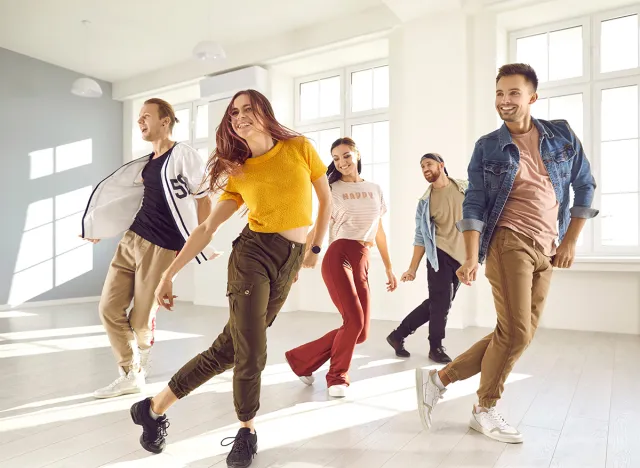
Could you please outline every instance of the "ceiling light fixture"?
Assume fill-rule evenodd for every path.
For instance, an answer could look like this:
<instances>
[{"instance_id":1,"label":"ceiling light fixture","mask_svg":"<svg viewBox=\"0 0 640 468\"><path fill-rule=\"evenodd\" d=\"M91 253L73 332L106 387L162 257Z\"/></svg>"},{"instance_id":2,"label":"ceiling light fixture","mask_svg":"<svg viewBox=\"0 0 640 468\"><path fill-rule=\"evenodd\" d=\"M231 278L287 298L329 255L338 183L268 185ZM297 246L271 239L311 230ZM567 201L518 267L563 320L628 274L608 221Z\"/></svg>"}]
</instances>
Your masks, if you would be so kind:
<instances>
[{"instance_id":1,"label":"ceiling light fixture","mask_svg":"<svg viewBox=\"0 0 640 468\"><path fill-rule=\"evenodd\" d=\"M220 44L216 42L207 40L208 41L201 41L194 47L193 52L194 57L201 61L216 60L220 60L226 58L226 55L224 50Z\"/></svg>"},{"instance_id":2,"label":"ceiling light fixture","mask_svg":"<svg viewBox=\"0 0 640 468\"><path fill-rule=\"evenodd\" d=\"M74 81L71 88L71 93L80 97L97 98L101 97L103 93L101 88L97 81L87 77L81 77ZM82 23L85 29L85 57L87 56L88 40L88 33L86 33L87 27L90 23L90 20L83 20Z\"/></svg>"}]
</instances>

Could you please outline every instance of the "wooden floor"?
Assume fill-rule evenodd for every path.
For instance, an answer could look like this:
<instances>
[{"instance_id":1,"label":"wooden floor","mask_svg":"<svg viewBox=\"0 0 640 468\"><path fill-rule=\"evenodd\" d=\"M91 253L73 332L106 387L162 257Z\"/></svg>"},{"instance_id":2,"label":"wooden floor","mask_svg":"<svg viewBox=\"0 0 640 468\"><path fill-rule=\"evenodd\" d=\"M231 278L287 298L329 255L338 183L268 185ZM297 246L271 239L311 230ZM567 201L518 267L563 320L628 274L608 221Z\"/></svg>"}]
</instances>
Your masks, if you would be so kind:
<instances>
[{"instance_id":1,"label":"wooden floor","mask_svg":"<svg viewBox=\"0 0 640 468\"><path fill-rule=\"evenodd\" d=\"M413 369L417 366L429 366L425 328L409 338L407 348L414 353L408 361L395 358L384 338L396 323L375 321L368 342L357 347L352 365L350 395L341 402L327 398L323 367L313 387L305 387L285 365L283 352L339 325L337 314L287 313L278 317L269 333L269 358L262 382L262 404L257 422L260 451L252 466L258 468L312 468L515 467L640 468L640 337L542 330L513 371L499 408L507 420L524 432L525 444L507 446L470 431L467 425L478 382L477 378L453 385L434 413L434 426L430 432L423 432L416 409ZM235 435L237 427L232 401L231 372L217 377L171 408L168 447L162 455L152 455L139 448L140 429L130 421L128 409L141 395L99 401L92 398L91 391L112 381L118 375L111 352L96 314L96 304L87 304L0 313L0 464L1 468L72 467L224 467L228 447L220 447L222 438ZM157 393L180 366L211 343L226 321L225 310L181 304L174 312L161 312L150 381L145 394ZM445 343L451 355L458 354L488 331L482 329L450 330Z\"/></svg>"}]
</instances>

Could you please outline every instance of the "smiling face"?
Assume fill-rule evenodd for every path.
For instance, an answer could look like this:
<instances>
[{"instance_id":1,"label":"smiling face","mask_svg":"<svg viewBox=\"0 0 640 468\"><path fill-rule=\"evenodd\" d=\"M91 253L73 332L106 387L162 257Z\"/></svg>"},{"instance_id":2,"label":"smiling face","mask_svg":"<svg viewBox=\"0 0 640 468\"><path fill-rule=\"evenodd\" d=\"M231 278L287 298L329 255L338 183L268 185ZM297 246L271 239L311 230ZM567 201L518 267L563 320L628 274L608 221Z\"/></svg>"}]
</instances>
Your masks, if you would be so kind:
<instances>
[{"instance_id":1,"label":"smiling face","mask_svg":"<svg viewBox=\"0 0 640 468\"><path fill-rule=\"evenodd\" d=\"M359 159L359 155L356 150L345 144L341 144L332 149L332 155L334 164L337 170L344 176L358 177L357 163Z\"/></svg>"},{"instance_id":2,"label":"smiling face","mask_svg":"<svg viewBox=\"0 0 640 468\"><path fill-rule=\"evenodd\" d=\"M249 95L245 94L240 94L234 101L231 110L231 121L233 129L237 135L246 140L257 134L264 134L265 132L264 127L256 115L250 99Z\"/></svg>"},{"instance_id":3,"label":"smiling face","mask_svg":"<svg viewBox=\"0 0 640 468\"><path fill-rule=\"evenodd\" d=\"M142 137L146 141L156 141L166 137L170 133L169 129L170 117L160 118L159 106L156 104L145 104L140 111L138 122Z\"/></svg>"},{"instance_id":4,"label":"smiling face","mask_svg":"<svg viewBox=\"0 0 640 468\"><path fill-rule=\"evenodd\" d=\"M430 184L436 181L440 178L443 168L444 168L444 164L429 158L425 158L420 163L424 177Z\"/></svg>"},{"instance_id":5,"label":"smiling face","mask_svg":"<svg viewBox=\"0 0 640 468\"><path fill-rule=\"evenodd\" d=\"M496 83L496 98L495 103L496 109L502 120L506 122L519 122L523 121L529 117L531 105L537 100L537 95L534 90L532 84L528 82L524 75L514 75L504 76Z\"/></svg>"}]
</instances>

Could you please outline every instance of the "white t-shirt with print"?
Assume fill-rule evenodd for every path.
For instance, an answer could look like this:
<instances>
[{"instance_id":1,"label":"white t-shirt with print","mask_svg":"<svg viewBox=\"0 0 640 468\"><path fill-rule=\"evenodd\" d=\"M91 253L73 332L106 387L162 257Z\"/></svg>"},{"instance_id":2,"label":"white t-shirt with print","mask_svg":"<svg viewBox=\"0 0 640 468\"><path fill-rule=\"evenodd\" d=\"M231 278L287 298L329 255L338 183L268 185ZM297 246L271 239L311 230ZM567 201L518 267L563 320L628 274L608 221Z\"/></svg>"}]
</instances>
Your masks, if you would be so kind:
<instances>
[{"instance_id":1,"label":"white t-shirt with print","mask_svg":"<svg viewBox=\"0 0 640 468\"><path fill-rule=\"evenodd\" d=\"M339 239L348 239L373 243L378 229L380 219L387 211L382 191L379 185L369 181L347 182L340 180L331 185L333 206L330 224L330 243Z\"/></svg>"}]
</instances>

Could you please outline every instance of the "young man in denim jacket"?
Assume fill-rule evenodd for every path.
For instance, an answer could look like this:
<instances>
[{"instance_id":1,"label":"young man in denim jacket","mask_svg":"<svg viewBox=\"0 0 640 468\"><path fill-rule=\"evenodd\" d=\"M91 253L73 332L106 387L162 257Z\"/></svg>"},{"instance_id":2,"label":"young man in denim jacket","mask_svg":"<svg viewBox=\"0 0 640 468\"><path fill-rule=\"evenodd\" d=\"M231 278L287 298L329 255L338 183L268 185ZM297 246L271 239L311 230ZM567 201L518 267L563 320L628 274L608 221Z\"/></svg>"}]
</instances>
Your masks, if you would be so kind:
<instances>
[{"instance_id":1,"label":"young man in denim jacket","mask_svg":"<svg viewBox=\"0 0 640 468\"><path fill-rule=\"evenodd\" d=\"M553 268L570 268L574 260L576 242L586 221L599 213L591 207L596 185L580 141L565 120L539 121L530 115L530 107L537 99L536 91L538 82L535 72L529 65L509 64L500 68L496 81L496 109L505 123L500 129L482 137L477 142L468 168L469 184L463 206L463 219L457 224L465 238L466 260L457 272L460 281L468 286L475 281L479 263L486 261L486 275L492 286L497 318L496 329L440 371L416 369L416 379L419 411L424 425L430 427L432 410L450 383L482 373L478 393L479 402L472 411L470 426L491 438L508 443L521 443L523 438L516 428L509 425L495 409L510 371L531 341L539 322L549 288ZM574 204L570 207L570 185L574 192Z\"/></svg>"}]
</instances>

